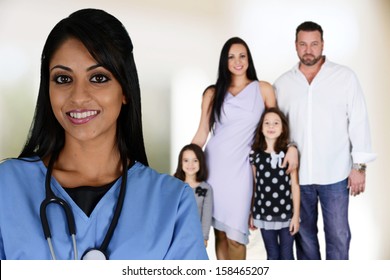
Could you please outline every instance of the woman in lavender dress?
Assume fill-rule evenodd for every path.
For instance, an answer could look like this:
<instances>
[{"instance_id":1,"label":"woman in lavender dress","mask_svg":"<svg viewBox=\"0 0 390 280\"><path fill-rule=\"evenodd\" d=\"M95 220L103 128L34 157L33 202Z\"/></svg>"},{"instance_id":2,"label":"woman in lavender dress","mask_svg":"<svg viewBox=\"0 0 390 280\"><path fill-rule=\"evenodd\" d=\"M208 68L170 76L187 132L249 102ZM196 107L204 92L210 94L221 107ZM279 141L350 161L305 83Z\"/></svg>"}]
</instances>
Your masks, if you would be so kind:
<instances>
[{"instance_id":1,"label":"woman in lavender dress","mask_svg":"<svg viewBox=\"0 0 390 280\"><path fill-rule=\"evenodd\" d=\"M209 171L209 178L208 183L213 186L214 198L213 224L215 236L216 255L218 259L246 259L246 245L248 241L248 224L253 183L252 171L248 158L257 124L265 107L276 107L275 95L272 87L268 82L258 81L250 51L246 43L241 38L233 37L226 42L222 49L219 63L218 78L216 84L208 87L203 94L201 120L192 142L203 148L211 131L211 136L205 148L207 164ZM292 152L287 158L290 167L297 164L298 156L296 152Z\"/></svg>"}]
</instances>

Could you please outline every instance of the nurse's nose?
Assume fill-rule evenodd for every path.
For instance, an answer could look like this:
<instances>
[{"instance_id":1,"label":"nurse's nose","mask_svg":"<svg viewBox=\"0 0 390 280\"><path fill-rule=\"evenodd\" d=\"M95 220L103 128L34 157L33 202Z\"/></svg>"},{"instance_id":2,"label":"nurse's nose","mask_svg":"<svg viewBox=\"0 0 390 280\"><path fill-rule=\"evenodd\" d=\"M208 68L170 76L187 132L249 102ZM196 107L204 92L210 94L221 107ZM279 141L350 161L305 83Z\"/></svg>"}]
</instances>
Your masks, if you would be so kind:
<instances>
[{"instance_id":1,"label":"nurse's nose","mask_svg":"<svg viewBox=\"0 0 390 280\"><path fill-rule=\"evenodd\" d=\"M81 103L90 100L91 96L91 90L92 90L88 82L82 81L75 81L72 90L71 98L73 102L77 103Z\"/></svg>"}]
</instances>

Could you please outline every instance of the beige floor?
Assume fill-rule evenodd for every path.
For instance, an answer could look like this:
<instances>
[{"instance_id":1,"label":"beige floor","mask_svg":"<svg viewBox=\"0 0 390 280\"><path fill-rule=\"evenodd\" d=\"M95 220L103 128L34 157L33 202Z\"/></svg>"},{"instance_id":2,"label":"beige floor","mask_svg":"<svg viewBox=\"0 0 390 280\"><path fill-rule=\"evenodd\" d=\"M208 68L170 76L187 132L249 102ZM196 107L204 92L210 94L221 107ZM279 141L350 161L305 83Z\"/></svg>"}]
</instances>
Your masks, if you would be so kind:
<instances>
[{"instance_id":1,"label":"beige floor","mask_svg":"<svg viewBox=\"0 0 390 280\"><path fill-rule=\"evenodd\" d=\"M247 246L247 259L250 260L265 260L266 258L266 254L261 235L259 230L255 230L257 231L251 231L251 234L249 238L249 243ZM211 228L207 251L210 260L216 260L215 251L215 246L213 228Z\"/></svg>"}]
</instances>

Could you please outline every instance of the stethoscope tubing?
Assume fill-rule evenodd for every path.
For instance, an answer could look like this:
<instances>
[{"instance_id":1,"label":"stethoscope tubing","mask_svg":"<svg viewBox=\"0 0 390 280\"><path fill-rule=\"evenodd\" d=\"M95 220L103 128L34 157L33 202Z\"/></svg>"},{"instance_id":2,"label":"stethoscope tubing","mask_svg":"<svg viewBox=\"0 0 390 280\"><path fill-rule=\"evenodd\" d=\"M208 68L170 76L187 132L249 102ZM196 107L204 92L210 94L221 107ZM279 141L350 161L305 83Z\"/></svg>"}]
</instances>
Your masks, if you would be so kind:
<instances>
[{"instance_id":1,"label":"stethoscope tubing","mask_svg":"<svg viewBox=\"0 0 390 280\"><path fill-rule=\"evenodd\" d=\"M72 238L73 249L74 253L74 259L77 260L78 258L78 253L76 241L76 229L74 217L71 209L67 202L60 198L55 195L52 190L50 186L51 180L51 175L53 168L54 163L58 155L54 153L50 159L47 170L45 180L45 188L46 196L41 204L40 209L40 217L44 235L48 243L49 248L53 260L56 260L56 256L53 245L51 239L52 237L47 215L48 204L55 203L61 206L64 211L66 216L69 233Z\"/></svg>"},{"instance_id":2,"label":"stethoscope tubing","mask_svg":"<svg viewBox=\"0 0 390 280\"><path fill-rule=\"evenodd\" d=\"M58 204L64 210L68 226L69 234L71 236L74 255L74 259L78 261L78 252L76 238L76 227L73 213L68 203L55 195L50 186L51 184L51 176L55 160L57 159L59 153L53 153L50 159L47 169L45 180L45 188L46 196L40 207L40 218L45 238L47 241L51 255L53 260L56 260L56 256L53 244L52 243L52 237L47 215L48 205L52 203ZM107 256L106 252L110 241L113 235L121 213L124 201L127 183L127 167L128 165L126 157L122 162L123 168L123 172L121 186L119 195L113 218L105 237L99 249L88 249L91 250L97 250L103 253L104 256Z\"/></svg>"}]
</instances>

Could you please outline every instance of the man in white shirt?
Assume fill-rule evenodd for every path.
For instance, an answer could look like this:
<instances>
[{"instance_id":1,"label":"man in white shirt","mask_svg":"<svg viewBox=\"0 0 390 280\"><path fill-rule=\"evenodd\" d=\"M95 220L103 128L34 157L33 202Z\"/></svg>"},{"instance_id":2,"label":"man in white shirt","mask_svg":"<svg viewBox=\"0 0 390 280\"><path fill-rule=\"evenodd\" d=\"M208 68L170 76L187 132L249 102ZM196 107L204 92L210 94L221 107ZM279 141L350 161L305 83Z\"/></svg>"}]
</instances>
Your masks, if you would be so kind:
<instances>
[{"instance_id":1,"label":"man in white shirt","mask_svg":"<svg viewBox=\"0 0 390 280\"><path fill-rule=\"evenodd\" d=\"M326 247L326 259L348 259L351 236L348 219L348 213L349 193L354 196L365 191L366 164L377 157L372 153L368 118L365 101L359 82L354 72L347 67L330 62L322 53L324 45L322 27L314 22L304 22L297 27L295 47L300 61L295 67L278 78L274 85L277 97L278 105L288 118L291 131L291 138L297 144L300 155L299 179L301 187L301 224L299 233L296 238L297 254L298 259L321 259L317 234L318 206L318 200L322 208L324 224Z\"/></svg>"}]
</instances>

